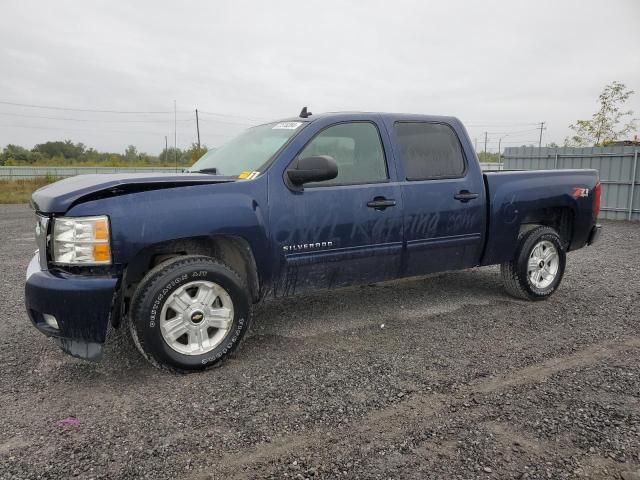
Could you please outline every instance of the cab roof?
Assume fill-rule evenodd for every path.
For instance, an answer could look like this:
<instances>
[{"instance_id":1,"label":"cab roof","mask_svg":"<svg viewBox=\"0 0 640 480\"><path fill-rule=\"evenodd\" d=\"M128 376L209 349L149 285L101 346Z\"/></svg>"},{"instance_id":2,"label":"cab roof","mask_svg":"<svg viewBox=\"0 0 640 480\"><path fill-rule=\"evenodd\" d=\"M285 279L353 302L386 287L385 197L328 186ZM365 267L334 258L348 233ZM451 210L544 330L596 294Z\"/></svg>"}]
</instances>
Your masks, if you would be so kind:
<instances>
[{"instance_id":1,"label":"cab roof","mask_svg":"<svg viewBox=\"0 0 640 480\"><path fill-rule=\"evenodd\" d=\"M358 111L345 111L341 112L328 112L317 114L312 114L308 117L304 118L298 116L275 120L281 122L298 122L311 123L320 120L332 120L330 119L341 120L346 118L363 117L380 117L384 120L393 121L426 121L433 122L456 123L461 122L456 117L450 116L431 115L407 113L373 112Z\"/></svg>"}]
</instances>

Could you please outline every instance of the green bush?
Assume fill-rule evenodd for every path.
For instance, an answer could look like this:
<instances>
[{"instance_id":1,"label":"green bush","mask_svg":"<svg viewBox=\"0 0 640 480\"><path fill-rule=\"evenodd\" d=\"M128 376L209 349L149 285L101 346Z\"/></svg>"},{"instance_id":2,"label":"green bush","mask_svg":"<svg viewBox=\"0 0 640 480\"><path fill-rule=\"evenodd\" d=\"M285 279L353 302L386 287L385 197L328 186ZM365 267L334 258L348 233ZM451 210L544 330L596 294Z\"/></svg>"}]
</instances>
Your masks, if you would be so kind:
<instances>
[{"instance_id":1,"label":"green bush","mask_svg":"<svg viewBox=\"0 0 640 480\"><path fill-rule=\"evenodd\" d=\"M175 166L177 157L178 168L189 167L209 149L204 145L198 148L197 144L192 144L190 148L186 150L170 148L164 150L157 157L138 151L134 145L129 145L123 154L108 152L100 152L81 143L75 144L68 140L63 141L51 141L36 145L32 150L16 145L8 144L0 153L0 165L9 166L79 166L102 167L116 167Z\"/></svg>"}]
</instances>

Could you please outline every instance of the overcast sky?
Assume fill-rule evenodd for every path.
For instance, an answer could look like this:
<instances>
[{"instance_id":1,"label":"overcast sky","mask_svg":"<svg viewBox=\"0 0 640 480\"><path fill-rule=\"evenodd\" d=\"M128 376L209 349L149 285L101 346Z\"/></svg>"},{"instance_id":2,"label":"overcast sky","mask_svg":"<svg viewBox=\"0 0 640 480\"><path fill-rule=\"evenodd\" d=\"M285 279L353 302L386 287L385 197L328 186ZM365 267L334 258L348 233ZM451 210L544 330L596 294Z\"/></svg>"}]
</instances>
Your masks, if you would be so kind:
<instances>
[{"instance_id":1,"label":"overcast sky","mask_svg":"<svg viewBox=\"0 0 640 480\"><path fill-rule=\"evenodd\" d=\"M537 142L536 122L547 121L543 143L564 141L570 123L595 112L597 97L605 84L617 79L637 91L630 106L640 118L640 0L577 1L389 1L202 1L198 2L122 1L48 1L3 0L0 17L0 102L78 109L148 112L171 112L177 101L177 143L182 148L195 141L194 108L201 111L201 141L214 147L252 123L297 114L305 104L314 112L346 110L387 111L455 115L463 120L481 150L485 131L489 131L489 148L495 151L500 135L505 145ZM31 108L0 103L0 148L9 142L29 147L43 141L66 138L103 150L122 152L129 143L151 154L160 153L166 134L173 144L173 113L125 114Z\"/></svg>"}]
</instances>

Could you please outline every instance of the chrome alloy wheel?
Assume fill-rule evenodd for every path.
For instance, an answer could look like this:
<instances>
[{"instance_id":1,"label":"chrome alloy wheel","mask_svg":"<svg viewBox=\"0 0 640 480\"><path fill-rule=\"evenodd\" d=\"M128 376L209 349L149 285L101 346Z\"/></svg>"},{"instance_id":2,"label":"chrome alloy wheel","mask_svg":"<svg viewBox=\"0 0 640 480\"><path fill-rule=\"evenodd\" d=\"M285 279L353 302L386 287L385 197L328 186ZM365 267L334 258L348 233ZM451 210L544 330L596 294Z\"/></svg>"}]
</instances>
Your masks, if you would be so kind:
<instances>
[{"instance_id":1,"label":"chrome alloy wheel","mask_svg":"<svg viewBox=\"0 0 640 480\"><path fill-rule=\"evenodd\" d=\"M559 257L558 252L553 243L543 240L535 245L530 254L528 264L528 276L531 283L536 289L546 289L555 279L559 269Z\"/></svg>"},{"instance_id":2,"label":"chrome alloy wheel","mask_svg":"<svg viewBox=\"0 0 640 480\"><path fill-rule=\"evenodd\" d=\"M186 355L201 355L209 352L218 346L223 340L231 328L234 316L233 302L227 291L215 282L204 281L193 281L179 287L168 296L161 311L160 324L161 333L167 345L177 352Z\"/></svg>"}]
</instances>

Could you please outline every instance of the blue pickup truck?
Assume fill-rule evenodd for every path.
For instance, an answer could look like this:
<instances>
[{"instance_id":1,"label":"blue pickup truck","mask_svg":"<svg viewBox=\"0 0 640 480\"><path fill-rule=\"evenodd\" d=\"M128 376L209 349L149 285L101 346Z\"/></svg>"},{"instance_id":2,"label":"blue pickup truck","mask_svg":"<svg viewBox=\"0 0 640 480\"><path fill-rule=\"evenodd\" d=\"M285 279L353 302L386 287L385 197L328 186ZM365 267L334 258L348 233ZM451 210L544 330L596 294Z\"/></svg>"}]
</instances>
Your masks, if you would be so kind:
<instances>
[{"instance_id":1,"label":"blue pickup truck","mask_svg":"<svg viewBox=\"0 0 640 480\"><path fill-rule=\"evenodd\" d=\"M252 127L217 150L208 152L187 171L174 174L141 174L85 175L62 180L35 192L31 201L36 213L36 239L39 249L28 267L25 293L27 313L37 330L56 339L64 351L80 358L100 359L109 325L128 328L141 354L156 366L184 372L215 366L235 351L251 325L253 304L264 299L500 263L506 292L521 299L543 300L557 290L565 269L566 253L593 243L599 235L600 186L596 170L506 171L483 173L464 126L454 117L377 113L335 113L312 116L304 110L298 117Z\"/></svg>"}]
</instances>

